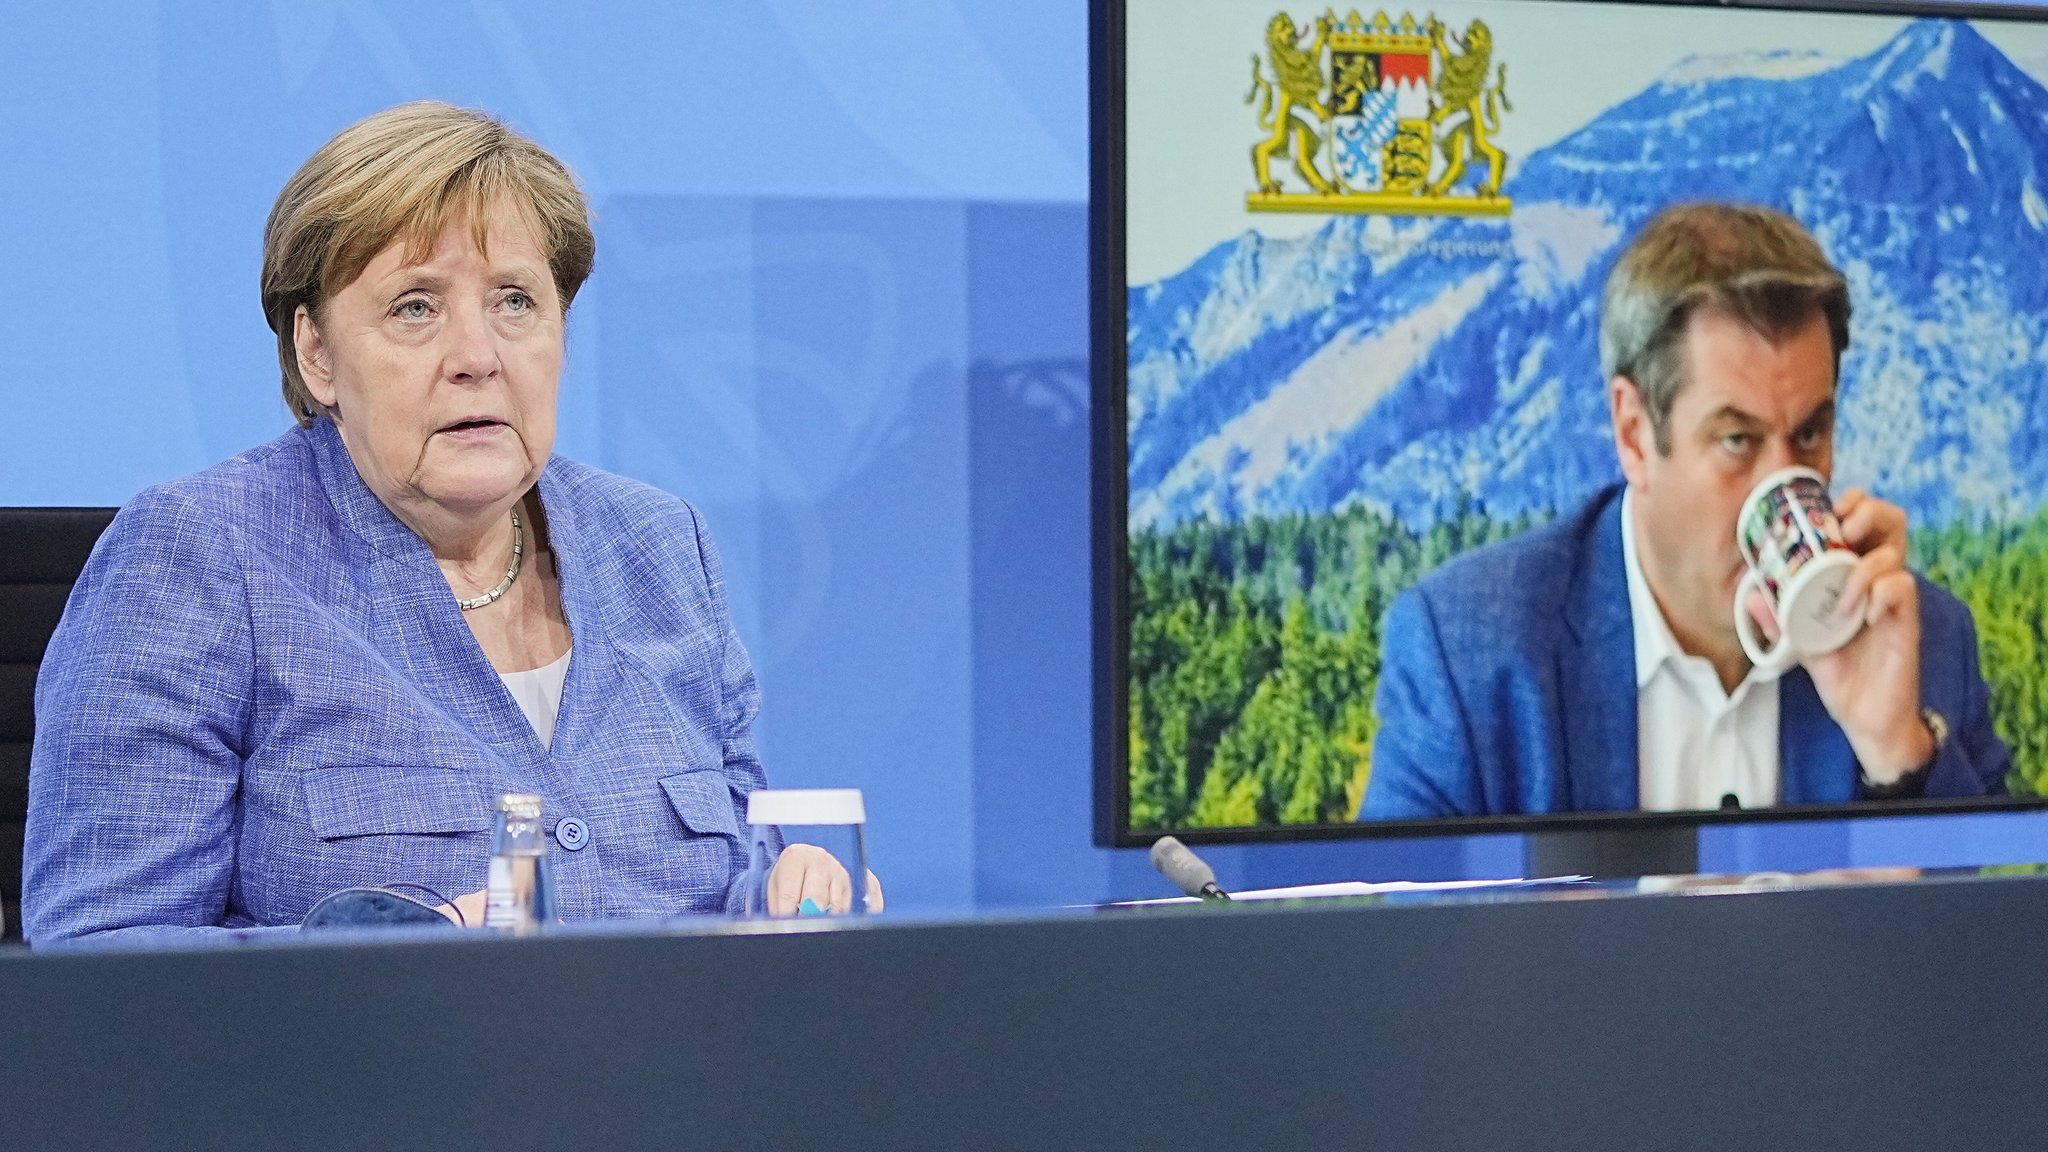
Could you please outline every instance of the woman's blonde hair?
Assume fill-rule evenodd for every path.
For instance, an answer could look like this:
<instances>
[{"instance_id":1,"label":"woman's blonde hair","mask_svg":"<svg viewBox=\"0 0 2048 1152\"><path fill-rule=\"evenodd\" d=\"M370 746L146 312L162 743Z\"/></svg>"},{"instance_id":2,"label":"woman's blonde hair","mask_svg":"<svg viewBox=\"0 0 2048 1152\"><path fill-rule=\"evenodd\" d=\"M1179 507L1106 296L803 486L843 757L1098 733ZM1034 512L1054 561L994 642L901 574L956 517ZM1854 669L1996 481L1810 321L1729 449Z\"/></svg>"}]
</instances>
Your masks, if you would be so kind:
<instances>
[{"instance_id":1,"label":"woman's blonde hair","mask_svg":"<svg viewBox=\"0 0 2048 1152\"><path fill-rule=\"evenodd\" d=\"M424 261L449 220L467 220L480 251L484 245L492 206L502 200L527 214L540 240L565 313L593 266L595 247L587 202L566 165L492 116L437 101L419 101L380 111L342 130L313 154L284 186L266 223L261 284L263 314L277 338L284 399L300 425L309 425L323 412L299 372L293 318L303 304L317 321L325 301L356 278L378 253L397 240L406 243L408 262Z\"/></svg>"}]
</instances>

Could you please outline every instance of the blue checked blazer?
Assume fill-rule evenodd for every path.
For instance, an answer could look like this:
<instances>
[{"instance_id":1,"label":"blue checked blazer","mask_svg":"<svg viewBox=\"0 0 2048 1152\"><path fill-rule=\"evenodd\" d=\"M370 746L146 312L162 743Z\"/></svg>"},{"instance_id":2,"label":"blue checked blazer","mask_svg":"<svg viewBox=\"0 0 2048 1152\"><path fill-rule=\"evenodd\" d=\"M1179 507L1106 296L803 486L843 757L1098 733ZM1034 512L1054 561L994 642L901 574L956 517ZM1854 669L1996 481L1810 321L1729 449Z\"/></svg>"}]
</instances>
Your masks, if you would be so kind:
<instances>
[{"instance_id":1,"label":"blue checked blazer","mask_svg":"<svg viewBox=\"0 0 2048 1152\"><path fill-rule=\"evenodd\" d=\"M1360 820L1631 810L1639 808L1637 708L1633 627L1621 535L1621 486L1614 486L1561 520L1454 559L1397 598L1385 622L1376 710L1380 719ZM1949 720L1951 735L1927 777L1925 796L1951 798L2003 793L2011 755L1993 728L1969 609L1950 593L1919 577L1922 700ZM1808 674L1796 667L1780 679L1781 794L1784 804L1838 804L1863 798L1860 771L1846 736L1827 713Z\"/></svg>"},{"instance_id":2,"label":"blue checked blazer","mask_svg":"<svg viewBox=\"0 0 2048 1152\"><path fill-rule=\"evenodd\" d=\"M24 868L23 926L30 941L241 933L297 924L315 901L340 888L408 880L453 896L484 887L496 795L513 790L543 795L558 909L565 919L735 911L748 853L740 823L744 794L765 784L751 728L758 706L757 680L729 618L721 565L698 515L682 500L555 456L538 480L574 647L551 749L544 747L478 646L427 547L363 485L334 427L323 419L204 472L145 491L122 510L94 551L50 644L38 679ZM561 818L580 819L590 832L576 852L551 837Z\"/></svg>"}]
</instances>

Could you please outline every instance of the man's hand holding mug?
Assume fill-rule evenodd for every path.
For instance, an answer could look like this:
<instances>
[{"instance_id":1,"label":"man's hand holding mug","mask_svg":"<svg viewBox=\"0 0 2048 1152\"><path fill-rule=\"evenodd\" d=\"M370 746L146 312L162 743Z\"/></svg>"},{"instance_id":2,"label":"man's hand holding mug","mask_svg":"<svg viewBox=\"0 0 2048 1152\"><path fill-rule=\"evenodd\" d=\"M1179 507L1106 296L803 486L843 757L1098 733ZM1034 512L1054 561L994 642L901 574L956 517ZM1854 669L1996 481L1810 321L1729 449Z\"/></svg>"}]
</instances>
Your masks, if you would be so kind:
<instances>
[{"instance_id":1,"label":"man's hand holding mug","mask_svg":"<svg viewBox=\"0 0 2048 1152\"><path fill-rule=\"evenodd\" d=\"M1888 786L1929 763L1937 748L1920 710L1920 621L1915 580L1905 566L1907 519L1903 510L1856 489L1844 490L1838 503L1830 501L1824 479L1810 469L1794 468L1773 473L1755 486L1738 519L1735 536L1749 571L1738 587L1735 624L1753 664L1767 672L1779 672L1795 663L1805 666L1826 709L1845 733L1869 783ZM1761 633L1767 647L1758 644L1752 628Z\"/></svg>"}]
</instances>

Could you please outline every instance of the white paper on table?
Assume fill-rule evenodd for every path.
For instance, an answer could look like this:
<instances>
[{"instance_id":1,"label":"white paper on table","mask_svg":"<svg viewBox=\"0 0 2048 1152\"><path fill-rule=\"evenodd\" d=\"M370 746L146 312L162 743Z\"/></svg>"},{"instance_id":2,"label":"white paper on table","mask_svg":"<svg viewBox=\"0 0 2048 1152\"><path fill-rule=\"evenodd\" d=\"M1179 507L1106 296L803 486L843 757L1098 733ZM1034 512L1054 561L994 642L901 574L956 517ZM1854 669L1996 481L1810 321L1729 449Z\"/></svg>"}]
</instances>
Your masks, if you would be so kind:
<instances>
[{"instance_id":1,"label":"white paper on table","mask_svg":"<svg viewBox=\"0 0 2048 1152\"><path fill-rule=\"evenodd\" d=\"M1576 882L1588 879L1584 876L1561 876L1534 880L1520 878L1422 882L1408 881L1373 882L1347 881L1235 892L1229 894L1232 901L1250 901L1355 896L1403 892L1453 891L1462 889ZM1113 907L1201 903L1200 897L1179 896L1167 898L1114 902Z\"/></svg>"}]
</instances>

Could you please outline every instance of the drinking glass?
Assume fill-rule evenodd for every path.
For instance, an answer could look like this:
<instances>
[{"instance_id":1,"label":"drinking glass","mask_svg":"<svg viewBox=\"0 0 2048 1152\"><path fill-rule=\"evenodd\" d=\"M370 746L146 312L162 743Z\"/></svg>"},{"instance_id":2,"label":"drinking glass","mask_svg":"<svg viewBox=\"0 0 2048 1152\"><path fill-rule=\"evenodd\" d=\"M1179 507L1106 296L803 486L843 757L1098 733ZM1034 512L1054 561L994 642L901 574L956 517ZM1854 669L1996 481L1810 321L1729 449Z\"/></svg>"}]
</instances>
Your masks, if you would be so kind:
<instances>
[{"instance_id":1,"label":"drinking glass","mask_svg":"<svg viewBox=\"0 0 2048 1152\"><path fill-rule=\"evenodd\" d=\"M746 915L750 917L843 915L860 916L869 912L864 802L860 789L764 789L749 793L747 814L752 846L746 888ZM844 873L844 881L830 886L837 899L820 891L808 893L795 909L775 907L770 881L777 860L790 846L803 844L824 850Z\"/></svg>"}]
</instances>

